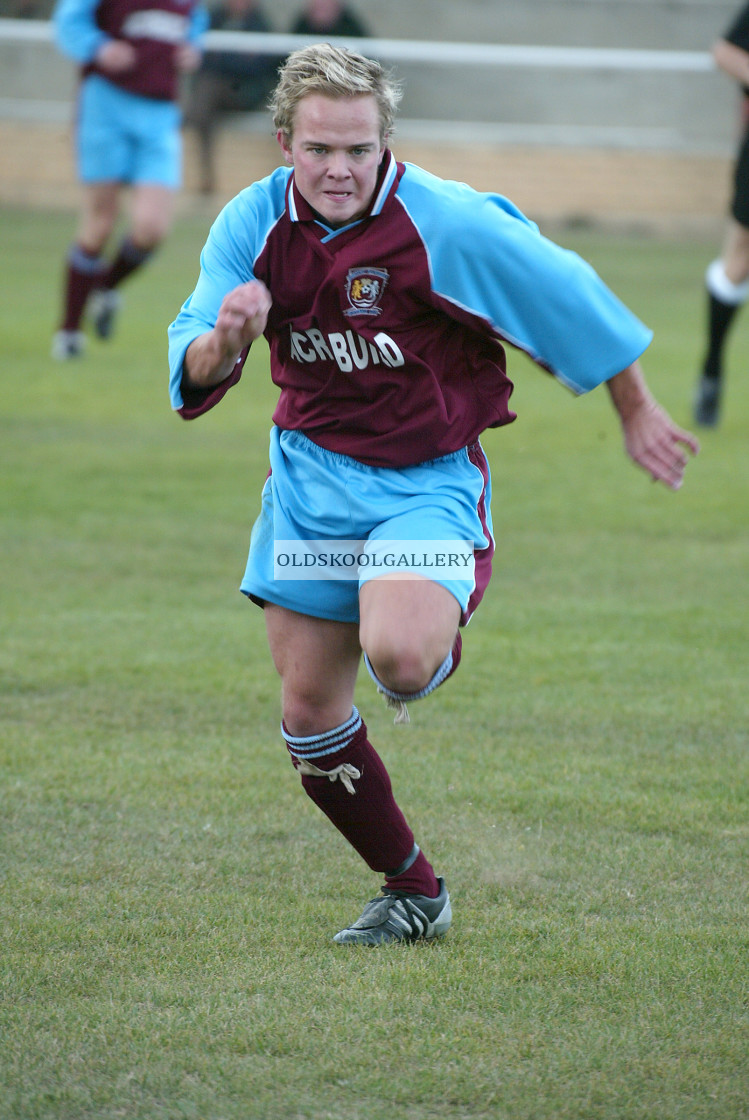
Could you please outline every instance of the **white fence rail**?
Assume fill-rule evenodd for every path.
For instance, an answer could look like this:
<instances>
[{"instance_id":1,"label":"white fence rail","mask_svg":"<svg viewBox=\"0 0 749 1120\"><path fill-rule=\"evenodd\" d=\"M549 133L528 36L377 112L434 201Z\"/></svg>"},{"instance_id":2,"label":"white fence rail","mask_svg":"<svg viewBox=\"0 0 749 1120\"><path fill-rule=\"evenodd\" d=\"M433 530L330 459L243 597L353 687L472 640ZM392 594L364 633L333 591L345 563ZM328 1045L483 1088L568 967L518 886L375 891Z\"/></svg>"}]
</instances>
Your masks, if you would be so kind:
<instances>
[{"instance_id":1,"label":"white fence rail","mask_svg":"<svg viewBox=\"0 0 749 1120\"><path fill-rule=\"evenodd\" d=\"M719 74L708 51L521 45L499 43L372 38L330 38L329 42L354 48L389 65L407 82L398 135L460 141L529 145L544 144L728 153L733 145L729 83ZM0 119L56 122L69 119L75 81L75 66L53 49L53 25L48 21L0 19ZM206 35L206 47L283 57L294 49L315 41L313 37L287 34L211 31ZM267 114L256 113L233 119L233 127L268 130Z\"/></svg>"},{"instance_id":2,"label":"white fence rail","mask_svg":"<svg viewBox=\"0 0 749 1120\"><path fill-rule=\"evenodd\" d=\"M352 47L361 52L388 62L406 61L413 63L472 66L560 68L705 73L715 68L708 52L563 47L498 44L465 43L369 38L353 39L330 37L326 40L338 46ZM210 31L205 41L207 47L251 53L282 55L315 41L313 37L269 32L265 33ZM0 42L52 42L52 24L47 21L0 19Z\"/></svg>"}]
</instances>

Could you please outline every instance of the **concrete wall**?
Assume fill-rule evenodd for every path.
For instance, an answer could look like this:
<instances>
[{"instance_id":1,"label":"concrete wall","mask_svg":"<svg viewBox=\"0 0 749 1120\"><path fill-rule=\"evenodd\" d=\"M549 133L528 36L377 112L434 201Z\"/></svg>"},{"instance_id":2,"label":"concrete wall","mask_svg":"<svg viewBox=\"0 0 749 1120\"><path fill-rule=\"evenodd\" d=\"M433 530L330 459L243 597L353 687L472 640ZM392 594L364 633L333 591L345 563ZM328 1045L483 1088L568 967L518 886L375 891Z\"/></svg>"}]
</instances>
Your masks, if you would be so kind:
<instances>
[{"instance_id":1,"label":"concrete wall","mask_svg":"<svg viewBox=\"0 0 749 1120\"><path fill-rule=\"evenodd\" d=\"M732 151L736 132L736 93L732 83L720 73L666 73L528 68L472 67L401 62L394 68L405 84L401 131L404 136L415 128L429 136L431 128L409 122L433 122L431 134L517 144L586 145L721 154ZM350 0L376 37L468 42L671 49L706 52L734 15L738 3L715 0ZM19 44L0 41L0 116L15 119L67 119L75 81L73 69L49 44ZM267 0L266 8L276 30L287 30L300 0ZM435 122L452 122L447 132Z\"/></svg>"},{"instance_id":2,"label":"concrete wall","mask_svg":"<svg viewBox=\"0 0 749 1120\"><path fill-rule=\"evenodd\" d=\"M702 50L717 36L740 6L740 0L346 0L368 26L374 36L451 41L564 44L582 46L619 46ZM275 29L286 30L300 6L299 0L273 0L265 5Z\"/></svg>"},{"instance_id":3,"label":"concrete wall","mask_svg":"<svg viewBox=\"0 0 749 1120\"><path fill-rule=\"evenodd\" d=\"M372 35L408 39L430 39L506 43L541 43L589 46L669 47L698 50L709 44L740 7L740 0L346 0L372 30ZM290 20L300 7L300 0L273 0L265 5L275 28L288 30Z\"/></svg>"},{"instance_id":4,"label":"concrete wall","mask_svg":"<svg viewBox=\"0 0 749 1120\"><path fill-rule=\"evenodd\" d=\"M740 6L742 0L346 0L347 6L356 11L375 36L446 41L490 41L514 43L538 42L551 44L702 49L722 30ZM274 30L287 31L304 0L261 0ZM0 0L0 17L12 17L23 7L25 0ZM53 0L35 0L34 7L45 16L52 10Z\"/></svg>"}]
</instances>

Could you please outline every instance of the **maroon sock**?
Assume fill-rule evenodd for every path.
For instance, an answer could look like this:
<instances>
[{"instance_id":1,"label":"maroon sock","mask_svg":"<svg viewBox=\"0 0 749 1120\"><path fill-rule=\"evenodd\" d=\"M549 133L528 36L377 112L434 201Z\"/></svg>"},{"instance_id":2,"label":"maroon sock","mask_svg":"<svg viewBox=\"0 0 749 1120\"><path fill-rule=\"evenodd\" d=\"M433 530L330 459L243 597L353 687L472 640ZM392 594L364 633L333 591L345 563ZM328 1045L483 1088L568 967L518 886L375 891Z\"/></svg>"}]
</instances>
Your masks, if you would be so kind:
<instances>
[{"instance_id":1,"label":"maroon sock","mask_svg":"<svg viewBox=\"0 0 749 1120\"><path fill-rule=\"evenodd\" d=\"M90 292L101 284L105 269L104 262L98 254L91 254L75 244L68 254L64 283L64 310L61 330L79 331L84 308Z\"/></svg>"},{"instance_id":2,"label":"maroon sock","mask_svg":"<svg viewBox=\"0 0 749 1120\"><path fill-rule=\"evenodd\" d=\"M353 794L339 777L332 781L326 776L302 773L302 785L308 795L374 871L386 873L406 863L414 848L414 836L393 795L390 779L384 764L368 740L366 726L362 723L351 739L338 752L315 756L311 750L311 737L306 739L305 760L327 773L343 765L353 766L360 776L352 779ZM404 874L386 882L394 888L436 897L440 890L435 873L421 852ZM299 757L293 754L300 741L287 735L287 743L296 766L301 765Z\"/></svg>"},{"instance_id":3,"label":"maroon sock","mask_svg":"<svg viewBox=\"0 0 749 1120\"><path fill-rule=\"evenodd\" d=\"M411 894L423 894L431 898L437 897L439 893L439 885L433 870L421 851L419 850L414 861L407 870L397 875L393 875L386 872L386 884L387 888Z\"/></svg>"},{"instance_id":4,"label":"maroon sock","mask_svg":"<svg viewBox=\"0 0 749 1120\"><path fill-rule=\"evenodd\" d=\"M124 238L114 259L102 278L102 286L109 289L116 287L123 280L133 272L144 264L154 250L140 248L127 237Z\"/></svg>"}]
</instances>

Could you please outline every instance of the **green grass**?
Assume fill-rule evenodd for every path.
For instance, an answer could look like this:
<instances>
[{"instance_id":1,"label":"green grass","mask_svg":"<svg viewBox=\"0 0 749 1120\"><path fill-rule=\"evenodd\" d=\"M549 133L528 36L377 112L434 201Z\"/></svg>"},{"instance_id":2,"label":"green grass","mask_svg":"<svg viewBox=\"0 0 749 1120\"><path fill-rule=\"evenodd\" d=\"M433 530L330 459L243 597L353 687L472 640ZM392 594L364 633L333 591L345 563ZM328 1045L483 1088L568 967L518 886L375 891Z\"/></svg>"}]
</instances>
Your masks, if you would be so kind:
<instances>
[{"instance_id":1,"label":"green grass","mask_svg":"<svg viewBox=\"0 0 749 1120\"><path fill-rule=\"evenodd\" d=\"M455 925L441 944L369 952L340 950L329 939L378 888L375 879L302 795L278 733L278 686L266 651L262 617L237 591L264 473L272 392L261 347L228 403L193 425L171 416L166 391L165 328L193 283L206 223L184 218L160 256L128 287L120 334L78 363L56 366L47 357L70 216L4 211L0 220L4 248L0 436L3 579L0 583L0 918L0 1115L5 1120L444 1120L738 1120L749 1116L747 1003L747 620L749 382L741 372L749 341L749 315L736 324L724 424L707 435L678 495L657 487L626 461L605 391L576 401L518 355L511 356L520 420L484 440L493 465L497 560L494 583L468 631L462 671L430 701L413 708L410 728L395 728L364 677L357 700L420 841L452 889ZM564 241L582 252L657 332L645 363L653 389L679 422L687 423L703 323L701 274L715 246L570 233Z\"/></svg>"}]
</instances>

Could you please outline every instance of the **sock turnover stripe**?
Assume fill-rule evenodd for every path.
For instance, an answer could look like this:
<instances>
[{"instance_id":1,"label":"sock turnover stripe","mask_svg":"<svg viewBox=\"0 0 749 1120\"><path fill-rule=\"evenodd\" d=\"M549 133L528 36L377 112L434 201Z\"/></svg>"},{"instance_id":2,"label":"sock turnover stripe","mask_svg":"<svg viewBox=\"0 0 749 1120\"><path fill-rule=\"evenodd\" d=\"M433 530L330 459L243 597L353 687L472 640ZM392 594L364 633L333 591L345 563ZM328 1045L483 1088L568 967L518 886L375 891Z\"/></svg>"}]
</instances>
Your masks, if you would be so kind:
<instances>
[{"instance_id":1,"label":"sock turnover stripe","mask_svg":"<svg viewBox=\"0 0 749 1120\"><path fill-rule=\"evenodd\" d=\"M318 735L299 737L289 735L282 724L281 729L289 750L294 757L307 759L325 756L336 752L343 748L353 737L363 724L358 710L354 707L351 717L346 722L327 732Z\"/></svg>"}]
</instances>

